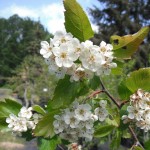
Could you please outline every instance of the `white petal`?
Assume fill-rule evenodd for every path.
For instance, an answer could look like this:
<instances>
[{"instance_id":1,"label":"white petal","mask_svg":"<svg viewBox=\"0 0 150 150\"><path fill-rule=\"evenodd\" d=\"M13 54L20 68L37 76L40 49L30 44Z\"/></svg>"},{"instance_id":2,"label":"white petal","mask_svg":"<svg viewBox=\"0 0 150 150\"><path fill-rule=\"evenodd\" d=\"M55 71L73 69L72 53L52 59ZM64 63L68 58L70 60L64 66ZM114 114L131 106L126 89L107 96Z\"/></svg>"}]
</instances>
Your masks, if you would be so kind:
<instances>
[{"instance_id":1,"label":"white petal","mask_svg":"<svg viewBox=\"0 0 150 150\"><path fill-rule=\"evenodd\" d=\"M62 59L61 59L57 57L56 56L55 61L58 67L62 67L63 62Z\"/></svg>"},{"instance_id":2,"label":"white petal","mask_svg":"<svg viewBox=\"0 0 150 150\"><path fill-rule=\"evenodd\" d=\"M73 62L71 60L67 59L66 58L63 62L63 66L68 68L72 66L73 64Z\"/></svg>"}]
</instances>

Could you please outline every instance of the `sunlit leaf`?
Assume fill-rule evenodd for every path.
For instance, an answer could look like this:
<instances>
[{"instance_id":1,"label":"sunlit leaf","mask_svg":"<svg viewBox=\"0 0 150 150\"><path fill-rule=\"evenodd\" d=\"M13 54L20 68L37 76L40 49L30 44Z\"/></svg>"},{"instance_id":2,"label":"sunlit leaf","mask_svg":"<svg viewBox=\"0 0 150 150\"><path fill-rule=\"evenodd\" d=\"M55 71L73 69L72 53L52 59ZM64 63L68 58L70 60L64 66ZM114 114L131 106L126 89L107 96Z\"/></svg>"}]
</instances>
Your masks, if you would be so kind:
<instances>
[{"instance_id":1,"label":"sunlit leaf","mask_svg":"<svg viewBox=\"0 0 150 150\"><path fill-rule=\"evenodd\" d=\"M136 71L132 72L126 80L126 85L128 89L134 93L134 92L140 88L144 90L150 91L150 83L149 85L150 81L150 68L142 68L144 69L140 69Z\"/></svg>"},{"instance_id":2,"label":"sunlit leaf","mask_svg":"<svg viewBox=\"0 0 150 150\"><path fill-rule=\"evenodd\" d=\"M114 56L118 58L124 59L128 59L131 58L131 57L138 48L139 46L142 42L149 32L149 27L144 27L136 33L132 35L128 35L124 36L121 37L116 35L112 36L111 37L111 42L114 48L113 51L114 49Z\"/></svg>"},{"instance_id":3,"label":"sunlit leaf","mask_svg":"<svg viewBox=\"0 0 150 150\"><path fill-rule=\"evenodd\" d=\"M64 11L65 18L65 27L67 32L70 32L77 38L81 41L83 41L87 40L95 35L94 34L94 33L91 27L91 25L86 14L85 13L82 8L78 3L76 0L64 0L63 2L64 2L65 13Z\"/></svg>"}]
</instances>

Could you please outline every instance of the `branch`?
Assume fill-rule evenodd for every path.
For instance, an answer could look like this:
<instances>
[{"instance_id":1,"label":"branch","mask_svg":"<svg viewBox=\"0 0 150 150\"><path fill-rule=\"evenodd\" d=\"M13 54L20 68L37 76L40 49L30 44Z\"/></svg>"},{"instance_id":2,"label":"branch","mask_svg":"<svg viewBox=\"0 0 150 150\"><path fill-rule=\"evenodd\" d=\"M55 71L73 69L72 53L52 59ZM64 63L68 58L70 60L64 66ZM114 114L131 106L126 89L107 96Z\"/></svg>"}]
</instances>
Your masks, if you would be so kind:
<instances>
[{"instance_id":1,"label":"branch","mask_svg":"<svg viewBox=\"0 0 150 150\"><path fill-rule=\"evenodd\" d=\"M100 78L100 82L102 87L102 91L114 102L119 109L120 109L120 105L115 98L114 99L105 87L102 81L101 80Z\"/></svg>"},{"instance_id":2,"label":"branch","mask_svg":"<svg viewBox=\"0 0 150 150\"><path fill-rule=\"evenodd\" d=\"M132 136L134 139L136 143L136 145L138 145L144 150L144 148L139 141L134 131L130 125L128 128L132 135Z\"/></svg>"},{"instance_id":3,"label":"branch","mask_svg":"<svg viewBox=\"0 0 150 150\"><path fill-rule=\"evenodd\" d=\"M114 102L119 109L121 109L121 107L125 104L129 102L127 99L127 101L123 101L120 105L114 97L112 97L112 96L105 87L102 81L101 80L100 78L101 88L102 86L102 91ZM131 131L132 136L134 139L137 145L138 145L144 150L143 146L141 145L134 131L130 125L129 128L128 126L130 133Z\"/></svg>"}]
</instances>

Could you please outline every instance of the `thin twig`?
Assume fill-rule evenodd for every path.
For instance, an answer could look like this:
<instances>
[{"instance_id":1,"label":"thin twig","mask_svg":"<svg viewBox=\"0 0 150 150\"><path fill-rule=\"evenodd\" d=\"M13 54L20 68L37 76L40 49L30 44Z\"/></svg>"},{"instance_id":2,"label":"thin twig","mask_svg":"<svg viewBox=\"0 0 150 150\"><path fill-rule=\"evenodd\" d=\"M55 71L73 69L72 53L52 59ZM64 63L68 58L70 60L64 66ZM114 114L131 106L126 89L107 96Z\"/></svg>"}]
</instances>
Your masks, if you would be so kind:
<instances>
[{"instance_id":1,"label":"thin twig","mask_svg":"<svg viewBox=\"0 0 150 150\"><path fill-rule=\"evenodd\" d=\"M111 95L105 87L102 81L100 79L101 86L104 93L114 102L119 109L120 109L120 106L116 99L111 96Z\"/></svg>"},{"instance_id":2,"label":"thin twig","mask_svg":"<svg viewBox=\"0 0 150 150\"><path fill-rule=\"evenodd\" d=\"M128 100L126 100L120 103L120 108L123 108L121 107L130 101Z\"/></svg>"},{"instance_id":3,"label":"thin twig","mask_svg":"<svg viewBox=\"0 0 150 150\"><path fill-rule=\"evenodd\" d=\"M58 144L58 147L62 150L64 150L64 148Z\"/></svg>"},{"instance_id":4,"label":"thin twig","mask_svg":"<svg viewBox=\"0 0 150 150\"><path fill-rule=\"evenodd\" d=\"M134 139L136 143L136 145L138 145L144 150L144 148L139 141L134 131L130 125L128 128L132 135L132 136Z\"/></svg>"},{"instance_id":5,"label":"thin twig","mask_svg":"<svg viewBox=\"0 0 150 150\"><path fill-rule=\"evenodd\" d=\"M125 101L120 104L119 104L115 98L111 96L111 95L107 90L104 85L102 81L100 80L101 85L102 89L103 92L114 102L119 109L121 109L123 105L129 102L130 101ZM131 133L136 143L137 144L144 150L143 146L142 146L137 137L134 131L131 126L127 127L129 128L129 130Z\"/></svg>"}]
</instances>

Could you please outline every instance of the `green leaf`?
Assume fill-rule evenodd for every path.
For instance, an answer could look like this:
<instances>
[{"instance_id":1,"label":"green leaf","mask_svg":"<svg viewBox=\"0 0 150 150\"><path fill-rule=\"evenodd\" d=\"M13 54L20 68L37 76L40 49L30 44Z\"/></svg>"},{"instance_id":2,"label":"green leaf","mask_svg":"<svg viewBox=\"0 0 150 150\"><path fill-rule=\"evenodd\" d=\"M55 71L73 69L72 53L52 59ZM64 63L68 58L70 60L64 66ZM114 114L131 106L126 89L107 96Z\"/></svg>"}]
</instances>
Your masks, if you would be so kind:
<instances>
[{"instance_id":1,"label":"green leaf","mask_svg":"<svg viewBox=\"0 0 150 150\"><path fill-rule=\"evenodd\" d=\"M149 32L149 27L144 27L136 33L132 35L127 35L122 37L115 35L110 37L112 38L110 39L113 46L114 54L115 57L122 59L128 59L135 53L139 46L142 42Z\"/></svg>"},{"instance_id":2,"label":"green leaf","mask_svg":"<svg viewBox=\"0 0 150 150\"><path fill-rule=\"evenodd\" d=\"M150 68L142 68L144 69L140 69L131 73L130 75L126 80L126 85L128 89L134 93L134 92L140 88L144 90L150 91L150 84L149 86L150 78Z\"/></svg>"},{"instance_id":3,"label":"green leaf","mask_svg":"<svg viewBox=\"0 0 150 150\"><path fill-rule=\"evenodd\" d=\"M133 146L132 150L142 150L144 149L138 146Z\"/></svg>"},{"instance_id":4,"label":"green leaf","mask_svg":"<svg viewBox=\"0 0 150 150\"><path fill-rule=\"evenodd\" d=\"M118 88L118 92L121 99L122 100L127 100L131 97L129 96L133 94L132 93L127 87L125 81L123 81L119 84Z\"/></svg>"},{"instance_id":5,"label":"green leaf","mask_svg":"<svg viewBox=\"0 0 150 150\"><path fill-rule=\"evenodd\" d=\"M71 104L74 100L80 96L85 94L88 93L89 89L87 85L84 81L80 82L70 82L70 80L68 76L67 76L63 79L59 80L59 81L55 90L53 99L49 101L47 110L51 111L51 109L56 109L62 107L64 108Z\"/></svg>"},{"instance_id":6,"label":"green leaf","mask_svg":"<svg viewBox=\"0 0 150 150\"><path fill-rule=\"evenodd\" d=\"M22 105L17 102L13 100L7 99L4 100L6 101L0 101L0 118L4 118L5 116L5 118L9 117L9 116L11 113L17 115L19 112L22 106L20 106Z\"/></svg>"},{"instance_id":7,"label":"green leaf","mask_svg":"<svg viewBox=\"0 0 150 150\"><path fill-rule=\"evenodd\" d=\"M35 130L34 131L35 136L40 136L49 137L53 137L54 135L54 128L53 123L54 119L54 115L59 113L59 110L54 110L44 116L38 123L36 126Z\"/></svg>"},{"instance_id":8,"label":"green leaf","mask_svg":"<svg viewBox=\"0 0 150 150\"><path fill-rule=\"evenodd\" d=\"M45 115L45 113L46 113L44 109L38 105L35 105L31 108L33 108L33 110L43 115Z\"/></svg>"},{"instance_id":9,"label":"green leaf","mask_svg":"<svg viewBox=\"0 0 150 150\"><path fill-rule=\"evenodd\" d=\"M57 137L54 137L50 139L49 138L47 139L42 138L38 138L38 144L39 150L55 150L57 146L58 143L59 145L60 141Z\"/></svg>"},{"instance_id":10,"label":"green leaf","mask_svg":"<svg viewBox=\"0 0 150 150\"><path fill-rule=\"evenodd\" d=\"M32 134L32 130L29 130L25 132L22 132L22 136L20 136L26 140L26 141L30 141L35 138Z\"/></svg>"},{"instance_id":11,"label":"green leaf","mask_svg":"<svg viewBox=\"0 0 150 150\"><path fill-rule=\"evenodd\" d=\"M103 137L108 135L112 132L115 127L111 125L106 125L102 126L99 126L95 131L94 136L97 137Z\"/></svg>"},{"instance_id":12,"label":"green leaf","mask_svg":"<svg viewBox=\"0 0 150 150\"><path fill-rule=\"evenodd\" d=\"M111 71L112 74L117 75L122 75L123 73L123 69L124 63L118 60L113 60L113 63L114 61L117 65L117 67L116 68L112 68Z\"/></svg>"},{"instance_id":13,"label":"green leaf","mask_svg":"<svg viewBox=\"0 0 150 150\"><path fill-rule=\"evenodd\" d=\"M64 12L65 18L65 27L67 32L71 32L74 36L75 37L79 39L80 41L84 41L89 39L94 36L94 33L91 27L91 25L89 21L87 16L81 7L76 0L64 0L63 3L64 3L64 7L66 11Z\"/></svg>"},{"instance_id":14,"label":"green leaf","mask_svg":"<svg viewBox=\"0 0 150 150\"><path fill-rule=\"evenodd\" d=\"M111 108L107 108L108 111L110 116L112 117L112 120L108 118L107 121L108 124L118 127L120 124L120 115L117 108L113 109Z\"/></svg>"},{"instance_id":15,"label":"green leaf","mask_svg":"<svg viewBox=\"0 0 150 150\"><path fill-rule=\"evenodd\" d=\"M93 78L89 80L89 87L94 90L96 90L100 85L100 80L98 76L94 76Z\"/></svg>"},{"instance_id":16,"label":"green leaf","mask_svg":"<svg viewBox=\"0 0 150 150\"><path fill-rule=\"evenodd\" d=\"M9 131L8 126L8 124L6 122L6 118L9 117L10 114L12 113L16 115L18 114L22 106L20 106L22 105L13 100L7 99L4 100L6 101L0 101L0 130L4 132L7 131Z\"/></svg>"},{"instance_id":17,"label":"green leaf","mask_svg":"<svg viewBox=\"0 0 150 150\"><path fill-rule=\"evenodd\" d=\"M118 130L117 130L115 135L116 135L113 139L110 145L111 150L117 150L119 148L121 140L121 132Z\"/></svg>"},{"instance_id":18,"label":"green leaf","mask_svg":"<svg viewBox=\"0 0 150 150\"><path fill-rule=\"evenodd\" d=\"M150 150L150 140L149 140L145 142L144 145L145 150Z\"/></svg>"}]
</instances>

